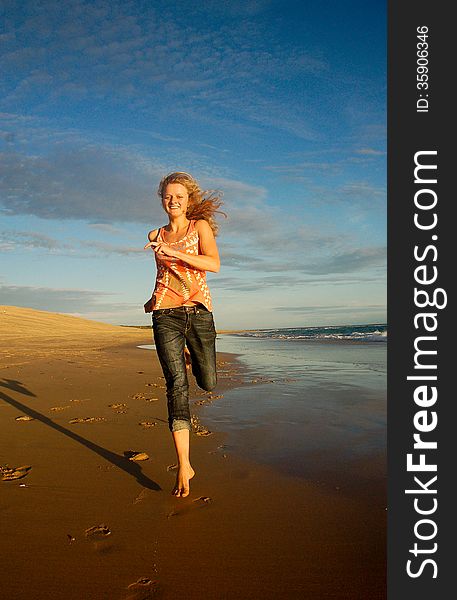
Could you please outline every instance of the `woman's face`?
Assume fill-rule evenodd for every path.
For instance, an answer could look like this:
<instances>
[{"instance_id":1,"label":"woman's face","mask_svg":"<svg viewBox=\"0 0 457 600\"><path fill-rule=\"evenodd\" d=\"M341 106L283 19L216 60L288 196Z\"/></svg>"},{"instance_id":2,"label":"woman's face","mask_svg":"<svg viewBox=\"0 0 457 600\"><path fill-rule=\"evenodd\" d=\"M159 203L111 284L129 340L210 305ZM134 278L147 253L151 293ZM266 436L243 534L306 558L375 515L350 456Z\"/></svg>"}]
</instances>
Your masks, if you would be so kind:
<instances>
[{"instance_id":1,"label":"woman's face","mask_svg":"<svg viewBox=\"0 0 457 600\"><path fill-rule=\"evenodd\" d=\"M170 216L176 217L182 215L186 215L189 198L187 190L185 186L179 183L170 183L165 186L162 198L162 205L166 213Z\"/></svg>"}]
</instances>

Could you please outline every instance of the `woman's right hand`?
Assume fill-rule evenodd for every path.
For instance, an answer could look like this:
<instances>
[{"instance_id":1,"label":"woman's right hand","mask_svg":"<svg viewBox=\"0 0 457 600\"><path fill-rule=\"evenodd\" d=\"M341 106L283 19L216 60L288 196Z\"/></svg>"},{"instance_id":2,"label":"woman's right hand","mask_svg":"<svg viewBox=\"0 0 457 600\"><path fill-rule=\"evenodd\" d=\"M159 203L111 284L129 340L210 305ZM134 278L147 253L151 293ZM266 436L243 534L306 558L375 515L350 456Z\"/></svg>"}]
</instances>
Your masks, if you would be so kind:
<instances>
[{"instance_id":1,"label":"woman's right hand","mask_svg":"<svg viewBox=\"0 0 457 600\"><path fill-rule=\"evenodd\" d=\"M161 254L167 256L171 258L176 258L176 251L171 248L170 246L163 242L150 242L144 246L144 249L152 248L153 251L157 254Z\"/></svg>"}]
</instances>

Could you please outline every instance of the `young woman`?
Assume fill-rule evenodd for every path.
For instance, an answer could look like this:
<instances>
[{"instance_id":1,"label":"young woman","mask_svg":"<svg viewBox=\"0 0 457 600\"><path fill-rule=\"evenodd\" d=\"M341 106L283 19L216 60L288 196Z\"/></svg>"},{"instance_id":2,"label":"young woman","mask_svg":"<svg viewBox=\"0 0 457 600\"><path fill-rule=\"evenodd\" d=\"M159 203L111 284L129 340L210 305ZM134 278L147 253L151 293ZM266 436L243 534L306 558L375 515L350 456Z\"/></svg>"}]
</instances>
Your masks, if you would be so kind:
<instances>
[{"instance_id":1,"label":"young woman","mask_svg":"<svg viewBox=\"0 0 457 600\"><path fill-rule=\"evenodd\" d=\"M203 192L194 178L185 172L174 172L163 178L159 184L158 193L169 221L166 226L150 231L148 235L149 241L145 248L152 248L155 253L157 276L152 298L145 304L145 311L153 313L152 320L156 349L166 382L169 427L172 434L178 461L178 469L175 486L172 493L178 497L189 496L189 482L195 473L191 465L189 455L189 439L192 428L189 407L187 370L185 352L189 354L193 373L199 386L206 391L212 390L216 384L215 328L213 319L211 295L206 282L206 271L219 272L220 261L215 238L217 231L215 216L222 202L217 194Z\"/></svg>"}]
</instances>

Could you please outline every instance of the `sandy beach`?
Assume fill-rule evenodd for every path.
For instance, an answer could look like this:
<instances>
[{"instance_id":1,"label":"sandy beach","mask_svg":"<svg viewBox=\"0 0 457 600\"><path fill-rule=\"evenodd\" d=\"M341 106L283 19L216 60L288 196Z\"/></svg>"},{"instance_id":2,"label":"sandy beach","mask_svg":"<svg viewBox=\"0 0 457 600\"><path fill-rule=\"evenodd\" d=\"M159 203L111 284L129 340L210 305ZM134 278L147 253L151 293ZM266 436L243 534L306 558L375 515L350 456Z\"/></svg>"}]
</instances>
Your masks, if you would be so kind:
<instances>
[{"instance_id":1,"label":"sandy beach","mask_svg":"<svg viewBox=\"0 0 457 600\"><path fill-rule=\"evenodd\" d=\"M219 385L210 395L191 384L191 411L196 417L191 443L191 459L196 472L188 499L172 497L176 459L168 428L164 382L155 352L137 347L152 343L150 330L111 326L64 315L6 306L0 307L0 331L3 341L0 357L0 466L18 479L0 481L0 541L2 596L5 600L92 600L199 599L322 599L373 600L385 598L385 468L379 456L360 458L357 467L364 476L347 493L327 476L308 479L231 452L224 430L207 431L201 410L208 403L223 403L227 389L244 386L243 372L234 355L218 353ZM135 452L147 453L148 460L130 460ZM324 472L333 458L315 462ZM28 470L14 471L16 467L32 467Z\"/></svg>"}]
</instances>

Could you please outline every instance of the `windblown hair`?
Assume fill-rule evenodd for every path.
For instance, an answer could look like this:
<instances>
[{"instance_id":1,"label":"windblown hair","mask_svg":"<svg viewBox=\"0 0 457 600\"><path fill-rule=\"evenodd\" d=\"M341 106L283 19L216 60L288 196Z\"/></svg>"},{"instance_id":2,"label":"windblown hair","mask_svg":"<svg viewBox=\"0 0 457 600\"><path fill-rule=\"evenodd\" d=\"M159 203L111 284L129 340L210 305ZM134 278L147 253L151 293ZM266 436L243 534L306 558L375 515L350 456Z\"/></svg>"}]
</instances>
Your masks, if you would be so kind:
<instances>
[{"instance_id":1,"label":"windblown hair","mask_svg":"<svg viewBox=\"0 0 457 600\"><path fill-rule=\"evenodd\" d=\"M218 234L218 225L215 218L216 213L227 216L224 212L219 210L223 203L221 199L223 192L216 190L202 190L196 180L189 174L185 172L174 172L165 176L160 182L158 189L158 196L162 198L166 186L171 183L178 183L184 186L188 193L189 198L186 216L189 220L206 220L210 226L215 236Z\"/></svg>"}]
</instances>

